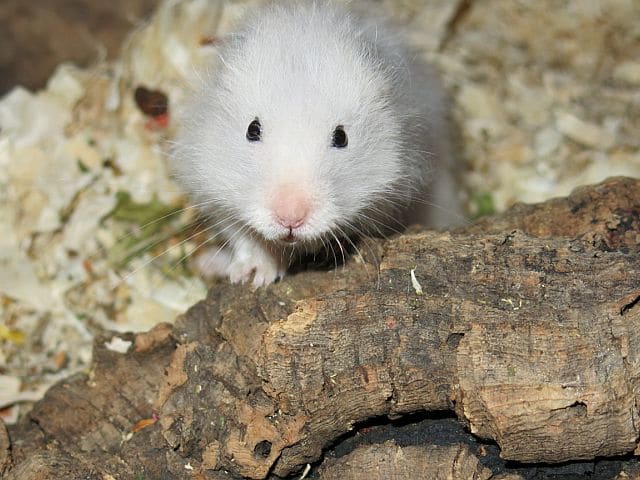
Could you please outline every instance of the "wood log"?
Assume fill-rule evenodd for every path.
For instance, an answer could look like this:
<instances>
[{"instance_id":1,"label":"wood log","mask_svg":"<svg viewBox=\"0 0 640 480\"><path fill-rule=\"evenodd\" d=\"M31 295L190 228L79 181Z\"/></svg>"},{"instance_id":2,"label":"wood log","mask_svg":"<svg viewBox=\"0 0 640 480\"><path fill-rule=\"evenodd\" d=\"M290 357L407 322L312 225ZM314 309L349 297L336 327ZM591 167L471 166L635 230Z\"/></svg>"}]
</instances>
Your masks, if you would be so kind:
<instances>
[{"instance_id":1,"label":"wood log","mask_svg":"<svg viewBox=\"0 0 640 480\"><path fill-rule=\"evenodd\" d=\"M0 478L9 469L10 465L11 458L10 453L10 443L7 430L4 424L0 420Z\"/></svg>"},{"instance_id":2,"label":"wood log","mask_svg":"<svg viewBox=\"0 0 640 480\"><path fill-rule=\"evenodd\" d=\"M367 472L367 479L374 480L396 480L419 479L446 480L487 480L495 478L490 470L482 466L477 457L473 455L466 445L438 446L413 446L401 447L390 441L380 445L376 444L361 447L350 454L335 460L330 460L324 463L318 473L323 480L355 480L363 478L363 472Z\"/></svg>"},{"instance_id":3,"label":"wood log","mask_svg":"<svg viewBox=\"0 0 640 480\"><path fill-rule=\"evenodd\" d=\"M419 232L361 244L361 253L336 270L303 272L255 292L246 286L221 284L171 326L163 324L142 335L116 335L133 343L127 354L114 353L104 346L112 334L96 339L92 371L55 385L20 424L10 430L14 468L7 478L46 478L27 474L34 458L72 465L87 478L229 478L225 472L247 478L286 476L320 459L324 448L364 420L379 417L397 418L414 412L453 410L477 437L497 441L503 458L523 462L557 462L625 454L635 450L639 434L638 390L640 378L640 181L617 177L595 186L578 189L570 197L532 206L516 206L509 212L451 232Z\"/></svg>"}]
</instances>

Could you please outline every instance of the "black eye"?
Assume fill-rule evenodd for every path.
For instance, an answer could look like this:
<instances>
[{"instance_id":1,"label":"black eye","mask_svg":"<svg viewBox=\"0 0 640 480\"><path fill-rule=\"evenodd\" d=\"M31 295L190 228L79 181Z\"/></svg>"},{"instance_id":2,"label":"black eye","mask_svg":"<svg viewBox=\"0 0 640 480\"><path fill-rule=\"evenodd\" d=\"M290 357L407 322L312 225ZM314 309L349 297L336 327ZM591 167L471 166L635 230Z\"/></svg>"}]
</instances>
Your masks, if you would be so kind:
<instances>
[{"instance_id":1,"label":"black eye","mask_svg":"<svg viewBox=\"0 0 640 480\"><path fill-rule=\"evenodd\" d=\"M247 140L253 142L261 140L261 126L260 122L258 118L255 118L249 125L247 130L246 135Z\"/></svg>"},{"instance_id":2,"label":"black eye","mask_svg":"<svg viewBox=\"0 0 640 480\"><path fill-rule=\"evenodd\" d=\"M345 148L348 144L348 138L343 126L339 124L335 129L333 133L332 146L338 148Z\"/></svg>"}]
</instances>

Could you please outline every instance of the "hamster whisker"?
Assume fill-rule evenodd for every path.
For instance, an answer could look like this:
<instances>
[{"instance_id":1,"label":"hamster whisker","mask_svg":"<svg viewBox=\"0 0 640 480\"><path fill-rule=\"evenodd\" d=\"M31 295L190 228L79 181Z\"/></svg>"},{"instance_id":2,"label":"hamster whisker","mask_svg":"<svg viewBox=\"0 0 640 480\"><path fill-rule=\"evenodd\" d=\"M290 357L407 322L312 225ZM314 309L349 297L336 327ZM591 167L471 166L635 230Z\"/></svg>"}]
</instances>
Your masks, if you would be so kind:
<instances>
[{"instance_id":1,"label":"hamster whisker","mask_svg":"<svg viewBox=\"0 0 640 480\"><path fill-rule=\"evenodd\" d=\"M184 231L192 226L202 218L201 207L206 206L211 202L203 202L185 206L149 221L141 225L136 225L134 228L141 231L155 225L159 222L195 209L197 210L198 214L195 221L186 224L180 227L179 231ZM115 239L115 242L121 242L135 235L135 232L131 231ZM152 248L155 244L151 246Z\"/></svg>"},{"instance_id":2,"label":"hamster whisker","mask_svg":"<svg viewBox=\"0 0 640 480\"><path fill-rule=\"evenodd\" d=\"M327 232L323 232L320 236L320 241L322 244L322 250L328 254L330 252L333 259L333 265L334 269L338 267L338 258L336 255L336 251L333 245L331 244L331 240L327 238ZM316 257L316 252L313 253L314 262Z\"/></svg>"},{"instance_id":3,"label":"hamster whisker","mask_svg":"<svg viewBox=\"0 0 640 480\"><path fill-rule=\"evenodd\" d=\"M463 225L467 225L471 223L471 219L459 212L451 208L423 198L424 199L417 199L414 201L418 204L423 205L436 209L445 213L449 216L453 217L458 224Z\"/></svg>"},{"instance_id":4,"label":"hamster whisker","mask_svg":"<svg viewBox=\"0 0 640 480\"><path fill-rule=\"evenodd\" d=\"M291 264L294 258L294 256L295 252L293 248L290 248L289 251L289 264ZM307 250L307 246L305 244L305 250ZM287 251L284 249L283 247L283 251Z\"/></svg>"},{"instance_id":5,"label":"hamster whisker","mask_svg":"<svg viewBox=\"0 0 640 480\"><path fill-rule=\"evenodd\" d=\"M152 263L154 261L170 252L176 248L180 247L192 239L216 228L222 221L220 221L213 225L211 225L202 230L200 230L184 239L178 243L169 247L158 254L153 256L142 264L121 278L120 283L126 282L133 276L141 270ZM210 240L212 240L223 233L230 227L228 226L214 235Z\"/></svg>"},{"instance_id":6,"label":"hamster whisker","mask_svg":"<svg viewBox=\"0 0 640 480\"><path fill-rule=\"evenodd\" d=\"M356 255L361 259L365 269L368 275L368 269L367 262L364 261L364 257L361 251L356 244L346 232L340 227L336 225L336 228L340 234L351 246L354 250ZM356 230L356 234L364 241L366 246L368 249L372 259L377 262L376 257L370 245L369 244L366 236ZM376 269L379 270L379 268Z\"/></svg>"},{"instance_id":7,"label":"hamster whisker","mask_svg":"<svg viewBox=\"0 0 640 480\"><path fill-rule=\"evenodd\" d=\"M342 260L342 264L343 266L346 262L346 258L344 249L341 242L333 231L334 230L329 230L330 235L332 236L336 243L340 251L341 256ZM337 257L336 259L334 254L335 261L334 264L337 270Z\"/></svg>"},{"instance_id":8,"label":"hamster whisker","mask_svg":"<svg viewBox=\"0 0 640 480\"><path fill-rule=\"evenodd\" d=\"M327 239L327 244L330 250L333 257L334 271L335 273L337 270L338 264L337 257L334 245L330 239ZM331 233L331 231L328 232Z\"/></svg>"},{"instance_id":9,"label":"hamster whisker","mask_svg":"<svg viewBox=\"0 0 640 480\"><path fill-rule=\"evenodd\" d=\"M157 236L153 236L145 242L144 240L140 242L137 248L123 252L120 257L112 258L111 261L117 264L127 261L127 259L149 251L173 237L178 236L187 231L202 224L204 217L200 210L195 220L178 227L177 229L173 229L158 238ZM121 236L115 240L115 244L122 243L137 234L131 230L129 233ZM143 225L135 228L141 232L158 222L162 219L156 219ZM217 222L214 226L203 230L196 229L194 236L212 229L218 226L221 222ZM90 259L97 257L102 252L106 250L104 246L100 246L99 251L90 257ZM194 205L194 208L202 206L204 204ZM171 213L162 217L165 218L171 216ZM180 210L183 212L188 208L184 208ZM161 254L154 258L160 258Z\"/></svg>"},{"instance_id":10,"label":"hamster whisker","mask_svg":"<svg viewBox=\"0 0 640 480\"><path fill-rule=\"evenodd\" d=\"M367 225L373 227L378 236L388 240L389 234L384 231L386 230L390 231L393 234L401 233L407 226L395 216L381 209L372 206L368 209L359 213L358 215L358 219L363 219ZM385 221L385 219L392 221L389 223Z\"/></svg>"},{"instance_id":11,"label":"hamster whisker","mask_svg":"<svg viewBox=\"0 0 640 480\"><path fill-rule=\"evenodd\" d=\"M230 223L223 229L219 231L213 236L207 238L184 255L174 264L174 269L188 258L196 253L200 249L204 246L211 243L224 233L227 229L232 228L240 222L239 220L235 220ZM229 241L228 239L218 250L222 250ZM224 221L228 221L233 217L227 217ZM221 223L219 222L212 227L215 228ZM238 235L236 232L231 237ZM199 234L203 233L202 230ZM240 231L243 229L241 227Z\"/></svg>"},{"instance_id":12,"label":"hamster whisker","mask_svg":"<svg viewBox=\"0 0 640 480\"><path fill-rule=\"evenodd\" d=\"M218 255L222 253L234 239L244 234L249 228L245 223L240 228L227 238L217 249L216 253L211 257L206 259L204 266L211 265ZM214 236L208 238L195 247L189 254L179 260L179 263L185 260L190 255L195 254L198 250L214 241L228 228L232 228L240 223L240 220L236 220L229 224L227 228L218 233Z\"/></svg>"}]
</instances>

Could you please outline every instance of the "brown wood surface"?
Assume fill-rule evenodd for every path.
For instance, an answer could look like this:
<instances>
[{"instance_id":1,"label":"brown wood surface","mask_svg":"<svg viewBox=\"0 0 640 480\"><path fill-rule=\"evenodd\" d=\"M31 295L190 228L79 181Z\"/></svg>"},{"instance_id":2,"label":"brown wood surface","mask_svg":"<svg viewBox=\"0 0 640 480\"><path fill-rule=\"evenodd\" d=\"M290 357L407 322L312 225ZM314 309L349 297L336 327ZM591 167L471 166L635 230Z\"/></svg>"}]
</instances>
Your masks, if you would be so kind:
<instances>
[{"instance_id":1,"label":"brown wood surface","mask_svg":"<svg viewBox=\"0 0 640 480\"><path fill-rule=\"evenodd\" d=\"M11 456L10 455L10 443L8 435L6 428L2 422L0 422L0 479L3 473L9 469L10 465Z\"/></svg>"},{"instance_id":2,"label":"brown wood surface","mask_svg":"<svg viewBox=\"0 0 640 480\"><path fill-rule=\"evenodd\" d=\"M390 441L383 444L375 444L359 448L352 453L336 460L330 460L324 463L318 473L323 480L355 480L363 478L363 472L367 472L366 476L367 480L396 480L419 479L442 480L484 480L495 479L490 470L482 466L477 457L472 454L465 445L439 446L413 446L401 447ZM516 476L511 480L517 480Z\"/></svg>"},{"instance_id":3,"label":"brown wood surface","mask_svg":"<svg viewBox=\"0 0 640 480\"><path fill-rule=\"evenodd\" d=\"M162 324L144 335L118 335L135 343L126 355L112 352L104 347L111 335L96 339L93 368L89 374L76 376L53 387L21 423L10 430L14 468L6 478L42 478L52 463L75 469L78 478L215 478L284 476L320 459L324 448L351 430L358 422L377 417L397 418L413 412L453 410L476 436L497 441L503 458L525 462L559 462L625 454L634 451L639 432L637 403L640 371L640 180L617 178L540 205L516 207L505 214L448 233L417 232L382 241L370 241L362 249L365 259L353 258L337 271L313 271L290 276L280 283L254 291L245 286L219 285L172 326ZM413 268L424 294L417 294L409 277Z\"/></svg>"}]
</instances>

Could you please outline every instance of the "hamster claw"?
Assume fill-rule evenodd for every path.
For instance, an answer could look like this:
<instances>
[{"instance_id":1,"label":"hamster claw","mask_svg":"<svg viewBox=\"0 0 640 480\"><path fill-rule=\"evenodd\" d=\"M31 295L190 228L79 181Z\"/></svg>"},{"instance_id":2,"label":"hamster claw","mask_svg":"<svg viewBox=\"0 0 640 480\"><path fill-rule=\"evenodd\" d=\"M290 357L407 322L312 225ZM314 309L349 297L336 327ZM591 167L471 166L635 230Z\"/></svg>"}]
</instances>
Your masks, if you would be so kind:
<instances>
[{"instance_id":1,"label":"hamster claw","mask_svg":"<svg viewBox=\"0 0 640 480\"><path fill-rule=\"evenodd\" d=\"M255 257L232 262L229 267L229 278L232 283L246 283L250 281L254 289L255 288L272 283L276 280L284 276L284 271L279 266L276 260L267 254L259 257Z\"/></svg>"},{"instance_id":2,"label":"hamster claw","mask_svg":"<svg viewBox=\"0 0 640 480\"><path fill-rule=\"evenodd\" d=\"M226 248L209 248L198 255L195 260L195 266L202 276L206 278L219 277L223 278L228 277L232 283L251 283L254 288L269 284L285 276L286 269L270 252L256 246L244 244L239 248L230 249Z\"/></svg>"},{"instance_id":3,"label":"hamster claw","mask_svg":"<svg viewBox=\"0 0 640 480\"><path fill-rule=\"evenodd\" d=\"M272 283L284 276L284 271L277 268L274 270L264 271L266 270L260 270L256 268L253 275L252 286L255 288Z\"/></svg>"}]
</instances>

